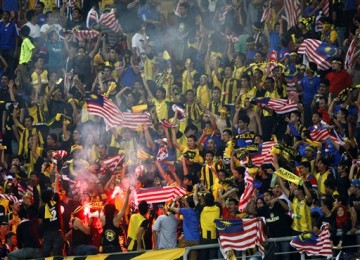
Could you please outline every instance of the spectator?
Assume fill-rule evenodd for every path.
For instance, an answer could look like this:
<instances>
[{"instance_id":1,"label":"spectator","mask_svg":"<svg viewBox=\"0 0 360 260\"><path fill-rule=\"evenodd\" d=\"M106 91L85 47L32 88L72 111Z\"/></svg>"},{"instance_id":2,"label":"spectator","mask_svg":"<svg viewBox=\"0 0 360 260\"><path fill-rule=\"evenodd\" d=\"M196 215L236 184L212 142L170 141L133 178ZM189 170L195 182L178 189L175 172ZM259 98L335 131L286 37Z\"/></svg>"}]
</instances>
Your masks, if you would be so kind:
<instances>
[{"instance_id":1,"label":"spectator","mask_svg":"<svg viewBox=\"0 0 360 260\"><path fill-rule=\"evenodd\" d=\"M149 223L149 222L145 217L149 209L148 208L148 204L144 201L143 201L139 203L139 213L135 214L132 215L130 219L128 233L128 250L131 251L141 251L145 250L145 245L143 236L146 229Z\"/></svg>"}]
</instances>

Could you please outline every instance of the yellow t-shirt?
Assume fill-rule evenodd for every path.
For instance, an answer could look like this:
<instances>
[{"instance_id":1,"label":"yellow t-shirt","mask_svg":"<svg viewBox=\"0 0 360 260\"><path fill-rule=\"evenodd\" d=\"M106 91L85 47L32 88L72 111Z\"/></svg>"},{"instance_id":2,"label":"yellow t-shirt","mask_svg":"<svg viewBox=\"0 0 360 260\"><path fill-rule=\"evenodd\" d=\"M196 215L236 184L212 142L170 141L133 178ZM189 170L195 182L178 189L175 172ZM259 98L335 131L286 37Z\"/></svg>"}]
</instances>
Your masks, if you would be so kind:
<instances>
[{"instance_id":1,"label":"yellow t-shirt","mask_svg":"<svg viewBox=\"0 0 360 260\"><path fill-rule=\"evenodd\" d=\"M167 105L168 99L165 99L160 102L155 98L153 98L152 102L154 103L158 119L159 119L159 121L163 119L168 119L168 103Z\"/></svg>"},{"instance_id":2,"label":"yellow t-shirt","mask_svg":"<svg viewBox=\"0 0 360 260\"><path fill-rule=\"evenodd\" d=\"M55 1L53 0L43 0L40 2L43 2L45 6L44 9L44 13L49 12L47 11L52 11L55 6Z\"/></svg>"},{"instance_id":3,"label":"yellow t-shirt","mask_svg":"<svg viewBox=\"0 0 360 260\"><path fill-rule=\"evenodd\" d=\"M102 0L100 6L102 8L104 8L114 4L114 0Z\"/></svg>"},{"instance_id":4,"label":"yellow t-shirt","mask_svg":"<svg viewBox=\"0 0 360 260\"><path fill-rule=\"evenodd\" d=\"M206 107L209 102L210 104L211 98L211 91L207 84L202 86L200 84L197 89L197 93L196 94L197 98L200 102L202 106Z\"/></svg>"},{"instance_id":5,"label":"yellow t-shirt","mask_svg":"<svg viewBox=\"0 0 360 260\"><path fill-rule=\"evenodd\" d=\"M188 76L188 72L186 69L182 74L182 91L184 94L187 90L192 89L193 89L193 85L192 85ZM191 73L192 77L194 77L198 72L196 70L192 70Z\"/></svg>"},{"instance_id":6,"label":"yellow t-shirt","mask_svg":"<svg viewBox=\"0 0 360 260\"><path fill-rule=\"evenodd\" d=\"M274 98L278 98L276 99L280 98L280 95L279 95L277 90L275 89L271 92L267 91L265 94L265 97ZM267 111L264 109L263 110L263 116L270 116L271 114Z\"/></svg>"},{"instance_id":7,"label":"yellow t-shirt","mask_svg":"<svg viewBox=\"0 0 360 260\"><path fill-rule=\"evenodd\" d=\"M245 70L245 66L240 67L238 68L234 66L233 78L238 79L236 80L240 80L242 75L243 74Z\"/></svg>"},{"instance_id":8,"label":"yellow t-shirt","mask_svg":"<svg viewBox=\"0 0 360 260\"><path fill-rule=\"evenodd\" d=\"M32 83L33 87L36 89L40 88L39 87L38 81L39 77L40 76L41 84L47 84L48 82L48 72L47 70L43 70L39 76L39 74L34 71L31 75Z\"/></svg>"},{"instance_id":9,"label":"yellow t-shirt","mask_svg":"<svg viewBox=\"0 0 360 260\"><path fill-rule=\"evenodd\" d=\"M213 70L211 74L212 79L213 83L213 87L216 87L221 88L221 78L218 78L215 73L215 70ZM224 69L220 67L219 69L218 67L218 75L219 73L221 77L221 74L223 70Z\"/></svg>"},{"instance_id":10,"label":"yellow t-shirt","mask_svg":"<svg viewBox=\"0 0 360 260\"><path fill-rule=\"evenodd\" d=\"M31 61L32 54L32 50L36 48L35 47L32 43L29 38L24 38L22 44L21 43L21 48L20 55L19 64L25 64Z\"/></svg>"}]
</instances>

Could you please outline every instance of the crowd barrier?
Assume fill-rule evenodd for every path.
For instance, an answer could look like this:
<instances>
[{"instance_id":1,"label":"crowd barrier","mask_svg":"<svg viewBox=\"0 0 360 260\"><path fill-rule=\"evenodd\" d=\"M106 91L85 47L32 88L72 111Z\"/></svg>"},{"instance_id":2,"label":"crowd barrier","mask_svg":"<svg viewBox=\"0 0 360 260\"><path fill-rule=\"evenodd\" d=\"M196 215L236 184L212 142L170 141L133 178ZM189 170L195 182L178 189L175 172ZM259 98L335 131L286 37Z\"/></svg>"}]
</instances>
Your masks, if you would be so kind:
<instances>
[{"instance_id":1,"label":"crowd barrier","mask_svg":"<svg viewBox=\"0 0 360 260\"><path fill-rule=\"evenodd\" d=\"M180 249L160 250L147 250L143 252L123 252L108 254L101 254L90 256L80 256L58 257L51 257L36 259L37 260L101 260L114 260L118 259L125 260L131 260L129 259L139 260L143 259L150 260L160 260L177 259L188 260L188 255L191 250L199 250L208 249L219 248L219 244L217 242L216 244L198 245L184 248ZM269 238L265 241L268 243L277 242L291 241L294 236L287 236L289 237ZM357 243L357 239L354 240L352 245L342 247L343 249L360 247L360 244ZM241 255L236 257L238 259L245 260L252 256L247 256L245 251L241 251ZM274 253L275 255L288 254L296 254L299 252L293 251L289 252ZM305 254L301 254L301 260L307 259ZM174 258L170 258L170 255L178 255L181 254L181 256ZM360 234L360 230L357 230L356 234L359 238ZM337 236L342 235L341 231L337 231ZM350 235L349 231L346 235ZM314 260L313 256L311 259Z\"/></svg>"}]
</instances>

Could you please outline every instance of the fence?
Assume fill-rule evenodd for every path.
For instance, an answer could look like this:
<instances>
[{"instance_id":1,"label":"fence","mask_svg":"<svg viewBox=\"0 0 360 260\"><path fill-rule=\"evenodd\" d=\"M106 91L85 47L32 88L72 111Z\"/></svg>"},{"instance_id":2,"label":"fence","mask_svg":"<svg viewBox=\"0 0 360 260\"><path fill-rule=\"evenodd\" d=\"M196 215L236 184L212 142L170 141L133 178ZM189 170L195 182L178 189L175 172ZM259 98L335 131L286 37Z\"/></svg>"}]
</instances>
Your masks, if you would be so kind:
<instances>
[{"instance_id":1,"label":"fence","mask_svg":"<svg viewBox=\"0 0 360 260\"><path fill-rule=\"evenodd\" d=\"M118 252L120 253L105 254L101 255L89 256L70 256L65 258L61 257L46 258L46 260L54 259L58 260L63 259L83 260L87 259L91 260L95 259L116 260L116 259L129 260L135 257L142 255L144 252ZM219 248L219 244L209 244L205 245L201 245L193 246L185 248L185 250L182 256L182 260L188 260L188 255L191 250L201 250L206 249ZM271 238L267 239L266 243L277 242L291 241L293 237L291 236L287 236L289 237ZM343 248L351 248L360 247L360 244L355 240L352 245L348 246L344 246ZM237 258L244 260L252 256L246 256L246 251L241 251L241 255ZM275 253L275 255L288 254L297 254L296 250L291 252L287 252ZM301 260L306 260L306 254L301 254ZM360 238L360 230L357 230L356 235ZM337 236L341 236L341 231L337 231ZM149 252L154 250L147 250L145 252ZM349 231L346 235L350 235ZM313 260L315 259L311 258Z\"/></svg>"}]
</instances>

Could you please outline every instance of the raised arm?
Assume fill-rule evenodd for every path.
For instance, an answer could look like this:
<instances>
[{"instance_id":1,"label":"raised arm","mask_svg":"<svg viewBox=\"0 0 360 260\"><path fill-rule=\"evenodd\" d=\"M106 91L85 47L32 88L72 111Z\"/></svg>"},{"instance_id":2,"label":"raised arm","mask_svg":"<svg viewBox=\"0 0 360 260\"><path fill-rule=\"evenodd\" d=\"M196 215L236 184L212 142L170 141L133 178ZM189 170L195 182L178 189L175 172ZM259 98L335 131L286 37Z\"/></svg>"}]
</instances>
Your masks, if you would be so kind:
<instances>
[{"instance_id":1,"label":"raised arm","mask_svg":"<svg viewBox=\"0 0 360 260\"><path fill-rule=\"evenodd\" d=\"M131 192L130 186L127 191L125 201L123 206L119 213L116 215L113 221L114 226L118 227L120 223L120 221L123 217L125 213L126 209L128 205L129 199Z\"/></svg>"}]
</instances>

